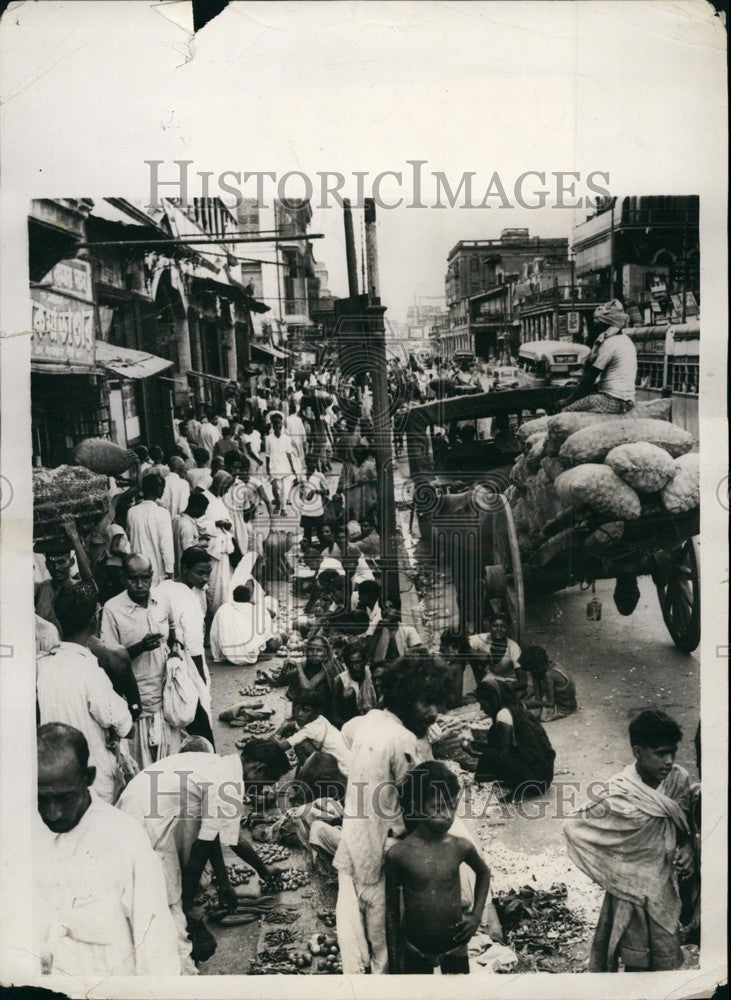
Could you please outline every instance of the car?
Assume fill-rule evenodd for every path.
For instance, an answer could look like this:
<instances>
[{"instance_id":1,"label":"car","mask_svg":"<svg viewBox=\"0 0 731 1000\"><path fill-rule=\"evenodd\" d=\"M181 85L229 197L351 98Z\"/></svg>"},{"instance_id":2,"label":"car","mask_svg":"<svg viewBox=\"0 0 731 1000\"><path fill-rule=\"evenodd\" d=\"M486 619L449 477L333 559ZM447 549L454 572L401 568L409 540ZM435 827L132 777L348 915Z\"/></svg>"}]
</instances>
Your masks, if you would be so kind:
<instances>
[{"instance_id":1,"label":"car","mask_svg":"<svg viewBox=\"0 0 731 1000\"><path fill-rule=\"evenodd\" d=\"M487 381L493 391L517 388L524 384L521 371L517 366L490 366L487 371Z\"/></svg>"}]
</instances>

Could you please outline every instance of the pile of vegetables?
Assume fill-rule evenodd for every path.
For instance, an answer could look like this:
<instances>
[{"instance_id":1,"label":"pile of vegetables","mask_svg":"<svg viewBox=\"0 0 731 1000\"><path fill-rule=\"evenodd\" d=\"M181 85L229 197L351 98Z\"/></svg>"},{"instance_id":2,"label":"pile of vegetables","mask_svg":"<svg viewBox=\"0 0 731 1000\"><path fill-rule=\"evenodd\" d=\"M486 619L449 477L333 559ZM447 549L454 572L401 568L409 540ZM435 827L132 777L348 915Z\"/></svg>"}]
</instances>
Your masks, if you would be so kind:
<instances>
[{"instance_id":1,"label":"pile of vegetables","mask_svg":"<svg viewBox=\"0 0 731 1000\"><path fill-rule=\"evenodd\" d=\"M338 942L335 934L326 934L318 933L311 937L309 943L309 949L312 955L318 957L317 966L318 971L328 974L342 974L342 964Z\"/></svg>"},{"instance_id":2,"label":"pile of vegetables","mask_svg":"<svg viewBox=\"0 0 731 1000\"><path fill-rule=\"evenodd\" d=\"M235 887L239 885L247 884L255 874L254 870L248 866L235 863L226 865L226 869L230 884Z\"/></svg>"},{"instance_id":3,"label":"pile of vegetables","mask_svg":"<svg viewBox=\"0 0 731 1000\"><path fill-rule=\"evenodd\" d=\"M296 868L278 869L275 878L277 888L284 891L293 890L310 884L310 878L308 874L305 870Z\"/></svg>"},{"instance_id":4,"label":"pile of vegetables","mask_svg":"<svg viewBox=\"0 0 731 1000\"><path fill-rule=\"evenodd\" d=\"M257 845L257 853L266 866L267 866L287 860L290 856L290 852L285 846L274 844L261 843Z\"/></svg>"},{"instance_id":5,"label":"pile of vegetables","mask_svg":"<svg viewBox=\"0 0 731 1000\"><path fill-rule=\"evenodd\" d=\"M572 412L527 421L517 431L524 450L512 469L507 497L513 510L521 553L528 558L542 543L580 519L597 528L615 526L640 518L644 512L664 509L677 514L698 507L700 498L698 454L690 454L695 442L690 434L670 421L670 399L638 404L626 415ZM596 536L596 545L616 540L617 530Z\"/></svg>"},{"instance_id":6,"label":"pile of vegetables","mask_svg":"<svg viewBox=\"0 0 731 1000\"><path fill-rule=\"evenodd\" d=\"M296 922L299 918L299 912L296 910L290 910L283 908L276 908L266 912L263 916L264 923L279 924L290 924Z\"/></svg>"},{"instance_id":7,"label":"pile of vegetables","mask_svg":"<svg viewBox=\"0 0 731 1000\"><path fill-rule=\"evenodd\" d=\"M265 720L252 720L241 726L238 727L245 733L256 736L263 736L272 732L275 728L273 723Z\"/></svg>"},{"instance_id":8,"label":"pile of vegetables","mask_svg":"<svg viewBox=\"0 0 731 1000\"><path fill-rule=\"evenodd\" d=\"M53 469L40 468L33 470L34 532L34 546L37 551L43 551L67 538L60 518L69 513L74 516L77 530L82 537L94 530L109 510L109 494L107 478L80 467L63 465Z\"/></svg>"},{"instance_id":9,"label":"pile of vegetables","mask_svg":"<svg viewBox=\"0 0 731 1000\"><path fill-rule=\"evenodd\" d=\"M250 685L239 690L240 694L246 697L252 697L259 698L270 693L271 689L269 686L258 685Z\"/></svg>"},{"instance_id":10,"label":"pile of vegetables","mask_svg":"<svg viewBox=\"0 0 731 1000\"><path fill-rule=\"evenodd\" d=\"M336 915L334 910L324 910L317 913L318 918L326 927L331 928L335 927L336 923Z\"/></svg>"}]
</instances>

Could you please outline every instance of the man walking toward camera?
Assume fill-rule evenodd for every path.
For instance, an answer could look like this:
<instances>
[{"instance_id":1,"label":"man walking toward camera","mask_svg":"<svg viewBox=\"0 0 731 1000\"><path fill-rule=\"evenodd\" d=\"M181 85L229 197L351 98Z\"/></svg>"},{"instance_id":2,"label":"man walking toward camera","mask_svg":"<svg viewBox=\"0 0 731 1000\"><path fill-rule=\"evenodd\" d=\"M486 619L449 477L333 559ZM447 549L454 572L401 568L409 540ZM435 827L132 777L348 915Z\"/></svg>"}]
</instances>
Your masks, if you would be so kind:
<instances>
[{"instance_id":1,"label":"man walking toward camera","mask_svg":"<svg viewBox=\"0 0 731 1000\"><path fill-rule=\"evenodd\" d=\"M692 868L687 813L690 807L690 783L688 773L674 761L682 733L676 722L662 711L645 710L629 724L629 737L635 761L613 777L564 826L569 856L579 869L606 891L591 949L589 968L590 972L617 972L621 959L625 971L661 971L679 968L683 961L679 938L680 899L677 873L687 874Z\"/></svg>"}]
</instances>

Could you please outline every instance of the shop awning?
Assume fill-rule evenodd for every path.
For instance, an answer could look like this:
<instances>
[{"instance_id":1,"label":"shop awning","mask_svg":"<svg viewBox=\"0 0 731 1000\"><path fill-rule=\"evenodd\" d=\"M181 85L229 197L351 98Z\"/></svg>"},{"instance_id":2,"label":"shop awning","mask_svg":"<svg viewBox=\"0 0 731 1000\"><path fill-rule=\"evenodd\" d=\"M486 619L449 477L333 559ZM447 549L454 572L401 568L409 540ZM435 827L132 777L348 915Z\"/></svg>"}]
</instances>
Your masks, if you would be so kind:
<instances>
[{"instance_id":1,"label":"shop awning","mask_svg":"<svg viewBox=\"0 0 731 1000\"><path fill-rule=\"evenodd\" d=\"M103 376L104 372L101 368L79 364L60 362L49 362L37 360L31 360L31 372L37 374L53 374L93 376Z\"/></svg>"},{"instance_id":2,"label":"shop awning","mask_svg":"<svg viewBox=\"0 0 731 1000\"><path fill-rule=\"evenodd\" d=\"M96 341L96 361L99 366L123 379L143 379L151 377L171 367L173 362L146 352L120 347L101 341Z\"/></svg>"},{"instance_id":3,"label":"shop awning","mask_svg":"<svg viewBox=\"0 0 731 1000\"><path fill-rule=\"evenodd\" d=\"M266 357L276 359L283 359L289 356L287 353L280 350L269 345L254 343L250 344L252 354L258 352Z\"/></svg>"},{"instance_id":4,"label":"shop awning","mask_svg":"<svg viewBox=\"0 0 731 1000\"><path fill-rule=\"evenodd\" d=\"M216 382L228 385L232 384L233 380L226 378L196 371L191 370L186 373L186 375L201 379Z\"/></svg>"}]
</instances>

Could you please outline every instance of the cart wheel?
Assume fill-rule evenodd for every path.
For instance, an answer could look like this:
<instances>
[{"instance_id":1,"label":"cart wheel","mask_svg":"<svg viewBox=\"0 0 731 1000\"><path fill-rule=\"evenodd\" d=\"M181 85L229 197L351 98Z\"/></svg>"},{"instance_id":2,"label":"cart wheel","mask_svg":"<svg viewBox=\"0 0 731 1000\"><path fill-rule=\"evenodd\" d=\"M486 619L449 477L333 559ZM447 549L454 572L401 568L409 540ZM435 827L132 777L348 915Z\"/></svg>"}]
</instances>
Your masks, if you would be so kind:
<instances>
[{"instance_id":1,"label":"cart wheel","mask_svg":"<svg viewBox=\"0 0 731 1000\"><path fill-rule=\"evenodd\" d=\"M501 494L494 497L499 503L492 516L493 534L492 540L495 565L485 567L485 578L489 594L498 580L503 586L502 593L495 596L500 596L512 626L512 637L519 643L525 628L525 604L521 557L518 546L516 529L510 505L505 496Z\"/></svg>"},{"instance_id":2,"label":"cart wheel","mask_svg":"<svg viewBox=\"0 0 731 1000\"><path fill-rule=\"evenodd\" d=\"M700 643L700 608L699 541L697 537L688 540L677 550L660 552L655 555L655 571L653 575L664 620L673 641L677 648L686 653L692 653Z\"/></svg>"}]
</instances>

